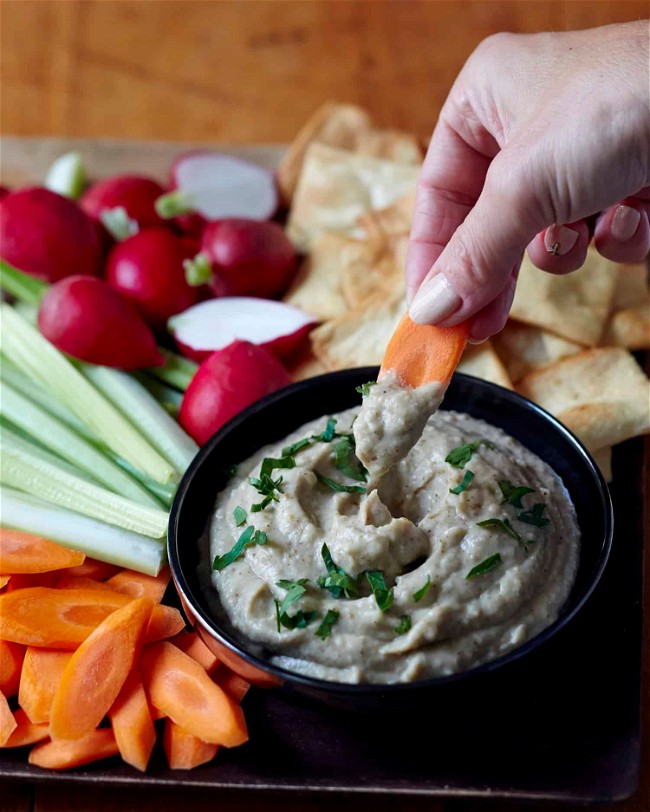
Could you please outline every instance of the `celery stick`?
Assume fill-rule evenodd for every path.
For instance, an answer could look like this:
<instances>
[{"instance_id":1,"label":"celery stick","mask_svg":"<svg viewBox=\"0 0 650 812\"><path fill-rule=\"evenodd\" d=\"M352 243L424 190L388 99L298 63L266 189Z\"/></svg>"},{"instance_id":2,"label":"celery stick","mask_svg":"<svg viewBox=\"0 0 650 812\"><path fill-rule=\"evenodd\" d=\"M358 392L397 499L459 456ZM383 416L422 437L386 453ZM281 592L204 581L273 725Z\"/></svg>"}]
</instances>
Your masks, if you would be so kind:
<instances>
[{"instance_id":1,"label":"celery stick","mask_svg":"<svg viewBox=\"0 0 650 812\"><path fill-rule=\"evenodd\" d=\"M156 538L165 537L167 530L168 514L163 510L145 506L111 492L44 459L42 455L26 449L22 443L16 443L9 437L4 437L0 466L0 482L39 497L56 505L131 531Z\"/></svg>"},{"instance_id":2,"label":"celery stick","mask_svg":"<svg viewBox=\"0 0 650 812\"><path fill-rule=\"evenodd\" d=\"M6 355L28 375L47 389L88 426L119 455L158 481L165 483L175 479L175 472L172 466L151 446L125 417L99 392L84 377L76 368L33 327L14 311L9 305L2 303L0 312L2 317L2 352Z\"/></svg>"},{"instance_id":3,"label":"celery stick","mask_svg":"<svg viewBox=\"0 0 650 812\"><path fill-rule=\"evenodd\" d=\"M19 427L14 425L3 416L0 416L0 451L3 451L8 444L17 449L25 452L76 477L80 477L95 485L99 485L99 482L86 472L79 469L66 460L53 453Z\"/></svg>"},{"instance_id":4,"label":"celery stick","mask_svg":"<svg viewBox=\"0 0 650 812\"><path fill-rule=\"evenodd\" d=\"M188 387L198 368L197 364L170 351L163 348L159 347L159 351L165 357L166 362L163 366L147 368L146 372L157 379L171 386L184 392Z\"/></svg>"},{"instance_id":5,"label":"celery stick","mask_svg":"<svg viewBox=\"0 0 650 812\"><path fill-rule=\"evenodd\" d=\"M42 297L49 288L48 284L32 276L21 271L3 260L0 260L0 288L14 297L18 300L27 304L38 305Z\"/></svg>"},{"instance_id":6,"label":"celery stick","mask_svg":"<svg viewBox=\"0 0 650 812\"><path fill-rule=\"evenodd\" d=\"M119 409L123 412L149 442L181 473L185 471L199 450L197 445L182 429L160 406L146 388L133 377L118 370L105 367L82 364L80 368L85 377Z\"/></svg>"},{"instance_id":7,"label":"celery stick","mask_svg":"<svg viewBox=\"0 0 650 812\"><path fill-rule=\"evenodd\" d=\"M158 501L144 488L92 445L38 406L30 401L7 384L0 382L0 413L37 440L45 447L50 449L61 457L88 474L95 480L116 493L130 499L154 507L159 507Z\"/></svg>"},{"instance_id":8,"label":"celery stick","mask_svg":"<svg viewBox=\"0 0 650 812\"><path fill-rule=\"evenodd\" d=\"M117 465L140 482L148 490L159 499L165 507L169 508L173 501L177 488L177 484L170 484L164 485L148 477L120 457L112 457Z\"/></svg>"},{"instance_id":9,"label":"celery stick","mask_svg":"<svg viewBox=\"0 0 650 812\"><path fill-rule=\"evenodd\" d=\"M135 372L134 376L147 390L168 413L173 406L178 413L183 397L183 393L156 379L146 372Z\"/></svg>"},{"instance_id":10,"label":"celery stick","mask_svg":"<svg viewBox=\"0 0 650 812\"><path fill-rule=\"evenodd\" d=\"M0 513L3 525L51 539L65 546L79 550L94 558L151 575L157 575L166 560L166 546L159 540L124 530L51 505L37 498L4 486L0 492Z\"/></svg>"}]
</instances>

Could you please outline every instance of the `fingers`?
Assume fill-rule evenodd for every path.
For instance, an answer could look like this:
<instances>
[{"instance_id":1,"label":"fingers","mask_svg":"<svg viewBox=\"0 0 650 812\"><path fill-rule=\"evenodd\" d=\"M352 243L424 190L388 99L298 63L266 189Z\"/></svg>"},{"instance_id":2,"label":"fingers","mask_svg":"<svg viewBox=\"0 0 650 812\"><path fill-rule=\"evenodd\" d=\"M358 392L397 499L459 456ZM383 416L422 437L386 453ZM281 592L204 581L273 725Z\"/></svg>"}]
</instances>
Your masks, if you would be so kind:
<instances>
[{"instance_id":1,"label":"fingers","mask_svg":"<svg viewBox=\"0 0 650 812\"><path fill-rule=\"evenodd\" d=\"M648 217L650 213L650 201L643 200L641 196L633 198L627 198L620 203L607 209L598 220L594 235L594 239L597 250L605 257L615 262L639 262L643 260L650 250L650 226Z\"/></svg>"},{"instance_id":2,"label":"fingers","mask_svg":"<svg viewBox=\"0 0 650 812\"><path fill-rule=\"evenodd\" d=\"M506 323L514 296L519 268L519 264L512 271L505 287L497 297L472 318L469 336L469 343L480 343L502 330Z\"/></svg>"},{"instance_id":3,"label":"fingers","mask_svg":"<svg viewBox=\"0 0 650 812\"><path fill-rule=\"evenodd\" d=\"M553 225L536 235L529 245L527 250L530 258L534 265L542 270L555 274L565 274L578 269L584 264L588 247L591 237L586 221L582 220L577 222L565 225Z\"/></svg>"}]
</instances>

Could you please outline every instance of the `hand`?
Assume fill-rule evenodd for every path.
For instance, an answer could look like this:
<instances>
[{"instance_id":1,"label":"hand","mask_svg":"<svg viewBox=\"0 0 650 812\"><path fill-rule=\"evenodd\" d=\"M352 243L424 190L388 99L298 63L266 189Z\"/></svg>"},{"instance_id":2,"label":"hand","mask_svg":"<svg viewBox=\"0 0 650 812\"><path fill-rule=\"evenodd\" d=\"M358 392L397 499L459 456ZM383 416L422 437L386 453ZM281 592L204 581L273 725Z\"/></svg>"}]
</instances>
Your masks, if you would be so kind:
<instances>
[{"instance_id":1,"label":"hand","mask_svg":"<svg viewBox=\"0 0 650 812\"><path fill-rule=\"evenodd\" d=\"M419 179L406 266L407 296L413 321L451 326L471 318L470 341L481 341L503 328L513 299L518 271L526 246L533 264L550 273L568 273L583 265L592 229L596 247L603 256L622 262L641 261L650 248L650 66L648 21L577 32L527 35L497 34L482 42L464 66L441 111Z\"/></svg>"}]
</instances>

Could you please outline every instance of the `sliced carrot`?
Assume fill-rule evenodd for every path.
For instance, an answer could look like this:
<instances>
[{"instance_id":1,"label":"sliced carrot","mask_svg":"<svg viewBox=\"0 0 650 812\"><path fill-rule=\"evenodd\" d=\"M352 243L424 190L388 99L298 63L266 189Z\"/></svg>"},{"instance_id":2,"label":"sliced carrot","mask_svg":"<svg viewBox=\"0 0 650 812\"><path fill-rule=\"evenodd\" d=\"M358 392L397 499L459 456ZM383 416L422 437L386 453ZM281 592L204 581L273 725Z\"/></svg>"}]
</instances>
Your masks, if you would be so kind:
<instances>
[{"instance_id":1,"label":"sliced carrot","mask_svg":"<svg viewBox=\"0 0 650 812\"><path fill-rule=\"evenodd\" d=\"M164 567L156 577L125 569L111 577L106 584L117 591L135 598L142 597L147 597L155 603L160 603L163 597L171 577L170 567Z\"/></svg>"},{"instance_id":2,"label":"sliced carrot","mask_svg":"<svg viewBox=\"0 0 650 812\"><path fill-rule=\"evenodd\" d=\"M21 531L8 528L0 528L0 572L4 575L41 573L81 565L85 559L85 554L65 547L50 540Z\"/></svg>"},{"instance_id":3,"label":"sliced carrot","mask_svg":"<svg viewBox=\"0 0 650 812\"><path fill-rule=\"evenodd\" d=\"M250 683L234 672L227 668L225 668L216 675L215 680L220 687L233 699L238 703L242 701L251 686Z\"/></svg>"},{"instance_id":4,"label":"sliced carrot","mask_svg":"<svg viewBox=\"0 0 650 812\"><path fill-rule=\"evenodd\" d=\"M192 734L186 731L167 717L165 724L163 738L163 744L170 769L192 769L213 759L219 749L219 745L204 742Z\"/></svg>"},{"instance_id":5,"label":"sliced carrot","mask_svg":"<svg viewBox=\"0 0 650 812\"><path fill-rule=\"evenodd\" d=\"M116 565L98 560L90 557L86 557L85 561L80 565L68 569L69 574L74 575L91 578L95 580L103 581L120 572L122 568Z\"/></svg>"},{"instance_id":6,"label":"sliced carrot","mask_svg":"<svg viewBox=\"0 0 650 812\"><path fill-rule=\"evenodd\" d=\"M160 641L177 635L185 629L185 622L179 611L173 607L162 604L156 604L153 609L145 637L145 642L147 644Z\"/></svg>"},{"instance_id":7,"label":"sliced carrot","mask_svg":"<svg viewBox=\"0 0 650 812\"><path fill-rule=\"evenodd\" d=\"M35 724L31 722L24 710L18 708L13 715L17 725L6 741L1 747L12 748L27 746L43 740L49 737L49 726L47 723Z\"/></svg>"},{"instance_id":8,"label":"sliced carrot","mask_svg":"<svg viewBox=\"0 0 650 812\"><path fill-rule=\"evenodd\" d=\"M156 732L147 699L138 670L134 668L128 676L118 696L109 711L109 717L122 759L134 767L145 772L156 740Z\"/></svg>"},{"instance_id":9,"label":"sliced carrot","mask_svg":"<svg viewBox=\"0 0 650 812\"><path fill-rule=\"evenodd\" d=\"M109 727L94 730L85 737L75 740L60 740L44 742L35 746L31 751L28 758L29 763L43 768L59 770L77 767L118 754L118 747L113 732Z\"/></svg>"},{"instance_id":10,"label":"sliced carrot","mask_svg":"<svg viewBox=\"0 0 650 812\"><path fill-rule=\"evenodd\" d=\"M17 694L19 686L22 666L26 649L23 645L6 641L0 640L0 689L6 697L11 697Z\"/></svg>"},{"instance_id":11,"label":"sliced carrot","mask_svg":"<svg viewBox=\"0 0 650 812\"><path fill-rule=\"evenodd\" d=\"M130 602L125 606L110 614L75 651L65 669L53 700L50 718L50 732L52 739L79 739L91 733L98 725L117 697L138 655L153 605L147 598L141 598Z\"/></svg>"},{"instance_id":12,"label":"sliced carrot","mask_svg":"<svg viewBox=\"0 0 650 812\"><path fill-rule=\"evenodd\" d=\"M249 738L242 709L218 686L214 683L198 663L171 643L163 642L146 646L143 650L140 661L140 670L145 688L151 704L191 734L206 742L231 747L241 745Z\"/></svg>"},{"instance_id":13,"label":"sliced carrot","mask_svg":"<svg viewBox=\"0 0 650 812\"><path fill-rule=\"evenodd\" d=\"M112 588L106 583L86 576L72 575L68 571L57 580L56 585L57 589L85 589L111 591Z\"/></svg>"},{"instance_id":14,"label":"sliced carrot","mask_svg":"<svg viewBox=\"0 0 650 812\"><path fill-rule=\"evenodd\" d=\"M200 664L208 674L212 675L220 665L220 661L195 632L187 632L176 636L170 641L185 653Z\"/></svg>"},{"instance_id":15,"label":"sliced carrot","mask_svg":"<svg viewBox=\"0 0 650 812\"><path fill-rule=\"evenodd\" d=\"M18 700L21 707L26 713L31 722L35 724L44 723L49 723L50 713L53 699L64 671L72 655L71 652L31 647L27 647L21 673Z\"/></svg>"},{"instance_id":16,"label":"sliced carrot","mask_svg":"<svg viewBox=\"0 0 650 812\"><path fill-rule=\"evenodd\" d=\"M0 746L5 744L17 726L17 722L11 710L5 694L0 691Z\"/></svg>"},{"instance_id":17,"label":"sliced carrot","mask_svg":"<svg viewBox=\"0 0 650 812\"><path fill-rule=\"evenodd\" d=\"M13 592L20 589L24 589L34 587L45 587L50 588L54 587L58 580L59 576L59 572L53 571L39 574L16 574L11 577L5 589L5 593Z\"/></svg>"},{"instance_id":18,"label":"sliced carrot","mask_svg":"<svg viewBox=\"0 0 650 812\"><path fill-rule=\"evenodd\" d=\"M379 375L381 376L391 370L395 371L403 385L414 387L433 382L449 382L466 345L469 333L469 326L466 321L455 327L439 327L431 325L422 325L414 323L406 314L397 327L388 344Z\"/></svg>"},{"instance_id":19,"label":"sliced carrot","mask_svg":"<svg viewBox=\"0 0 650 812\"><path fill-rule=\"evenodd\" d=\"M11 576L7 575L0 575L0 590L4 589L5 585L6 587L10 580Z\"/></svg>"}]
</instances>

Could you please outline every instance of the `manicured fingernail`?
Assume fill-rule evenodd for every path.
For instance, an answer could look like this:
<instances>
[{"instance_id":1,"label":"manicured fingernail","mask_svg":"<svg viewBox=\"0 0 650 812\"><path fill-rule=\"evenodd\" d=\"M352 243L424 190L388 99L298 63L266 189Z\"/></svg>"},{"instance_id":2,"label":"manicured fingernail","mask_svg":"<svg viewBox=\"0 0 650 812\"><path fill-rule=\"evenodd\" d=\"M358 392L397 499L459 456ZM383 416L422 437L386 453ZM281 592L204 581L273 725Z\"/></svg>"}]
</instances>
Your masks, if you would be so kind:
<instances>
[{"instance_id":1,"label":"manicured fingernail","mask_svg":"<svg viewBox=\"0 0 650 812\"><path fill-rule=\"evenodd\" d=\"M632 238L636 232L640 222L641 214L637 209L626 205L620 205L616 207L611 224L611 235L618 241L626 241Z\"/></svg>"},{"instance_id":2,"label":"manicured fingernail","mask_svg":"<svg viewBox=\"0 0 650 812\"><path fill-rule=\"evenodd\" d=\"M562 256L567 254L575 245L579 236L579 232L562 225L552 225L546 231L544 235L544 242L547 253L557 256Z\"/></svg>"},{"instance_id":3,"label":"manicured fingernail","mask_svg":"<svg viewBox=\"0 0 650 812\"><path fill-rule=\"evenodd\" d=\"M470 335L468 338L468 343L472 345L479 345L483 344L488 341L488 337L479 339L474 338Z\"/></svg>"},{"instance_id":4,"label":"manicured fingernail","mask_svg":"<svg viewBox=\"0 0 650 812\"><path fill-rule=\"evenodd\" d=\"M434 324L447 318L459 309L462 304L462 299L454 290L444 274L439 273L422 284L411 304L409 310L409 314L414 322L421 324Z\"/></svg>"}]
</instances>

